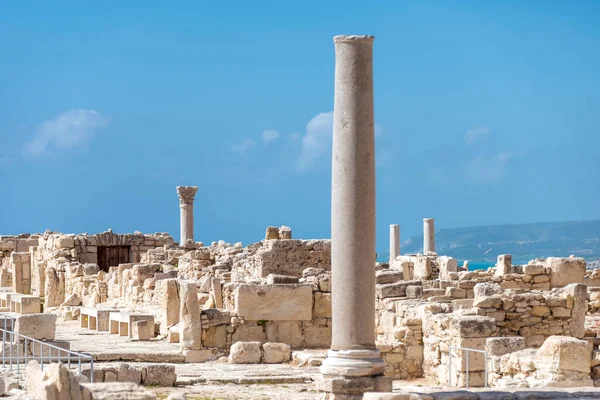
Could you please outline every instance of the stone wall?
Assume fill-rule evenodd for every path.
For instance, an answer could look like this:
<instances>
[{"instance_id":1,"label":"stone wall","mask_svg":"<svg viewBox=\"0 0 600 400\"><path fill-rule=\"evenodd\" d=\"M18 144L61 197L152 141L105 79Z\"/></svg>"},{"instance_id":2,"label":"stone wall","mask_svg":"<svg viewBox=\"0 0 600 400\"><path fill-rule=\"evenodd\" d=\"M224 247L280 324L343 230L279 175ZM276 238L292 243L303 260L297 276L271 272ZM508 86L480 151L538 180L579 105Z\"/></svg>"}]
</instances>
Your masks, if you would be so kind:
<instances>
[{"instance_id":1,"label":"stone wall","mask_svg":"<svg viewBox=\"0 0 600 400\"><path fill-rule=\"evenodd\" d=\"M269 239L248 247L232 265L232 281L245 281L249 279L256 279L265 278L270 274L288 275L298 277L302 277L302 271L308 268L331 269L331 246L329 240L299 240L289 239L285 240Z\"/></svg>"}]
</instances>

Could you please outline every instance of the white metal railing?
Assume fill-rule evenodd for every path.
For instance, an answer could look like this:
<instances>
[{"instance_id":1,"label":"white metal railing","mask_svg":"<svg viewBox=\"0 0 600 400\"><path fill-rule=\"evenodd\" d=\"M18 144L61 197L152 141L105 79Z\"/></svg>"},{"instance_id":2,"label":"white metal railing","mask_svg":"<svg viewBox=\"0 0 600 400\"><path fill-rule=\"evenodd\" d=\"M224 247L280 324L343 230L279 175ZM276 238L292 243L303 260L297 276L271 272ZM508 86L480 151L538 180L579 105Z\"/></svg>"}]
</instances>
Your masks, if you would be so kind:
<instances>
[{"instance_id":1,"label":"white metal railing","mask_svg":"<svg viewBox=\"0 0 600 400\"><path fill-rule=\"evenodd\" d=\"M90 363L90 374L89 379L93 384L94 378L94 363L93 356L89 354L76 352L14 332L15 317L3 314L4 321L3 328L0 328L0 333L2 337L1 359L2 367L14 371L15 369L20 380L21 364L23 364L23 371L29 362L35 360L39 362L41 369L44 370L44 365L48 364L61 362L69 368L77 368L79 374L82 374L82 364ZM11 320L11 326L9 327L7 321Z\"/></svg>"},{"instance_id":2,"label":"white metal railing","mask_svg":"<svg viewBox=\"0 0 600 400\"><path fill-rule=\"evenodd\" d=\"M452 350L458 350L462 351L466 353L466 363L465 367L466 375L465 384L466 382L466 388L469 388L469 352L479 353L483 354L484 358L484 387L487 388L488 386L488 357L486 351L456 346L449 346L449 355L448 368L449 372L448 381L448 385L452 388ZM460 365L458 369L459 375L459 379L461 370ZM457 383L458 386L458 380Z\"/></svg>"}]
</instances>

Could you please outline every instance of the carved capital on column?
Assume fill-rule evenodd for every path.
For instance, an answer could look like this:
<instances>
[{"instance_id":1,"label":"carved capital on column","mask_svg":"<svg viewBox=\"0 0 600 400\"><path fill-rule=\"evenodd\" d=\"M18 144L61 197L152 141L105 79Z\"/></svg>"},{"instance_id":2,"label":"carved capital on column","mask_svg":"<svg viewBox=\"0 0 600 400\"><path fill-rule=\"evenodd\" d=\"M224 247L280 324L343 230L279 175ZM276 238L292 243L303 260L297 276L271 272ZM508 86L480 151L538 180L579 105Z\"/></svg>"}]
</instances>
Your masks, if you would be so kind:
<instances>
[{"instance_id":1,"label":"carved capital on column","mask_svg":"<svg viewBox=\"0 0 600 400\"><path fill-rule=\"evenodd\" d=\"M197 186L180 186L176 187L180 202L181 205L193 205L194 200L196 192L197 192L198 188Z\"/></svg>"}]
</instances>

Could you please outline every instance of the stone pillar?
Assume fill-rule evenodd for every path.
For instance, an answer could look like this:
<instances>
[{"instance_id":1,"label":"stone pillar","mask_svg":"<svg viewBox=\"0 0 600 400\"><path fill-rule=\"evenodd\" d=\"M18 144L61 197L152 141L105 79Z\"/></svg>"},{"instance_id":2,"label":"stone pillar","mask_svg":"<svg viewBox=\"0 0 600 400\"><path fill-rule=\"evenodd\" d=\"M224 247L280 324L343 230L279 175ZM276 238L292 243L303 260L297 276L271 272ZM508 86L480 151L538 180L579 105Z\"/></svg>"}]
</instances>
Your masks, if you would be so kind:
<instances>
[{"instance_id":1,"label":"stone pillar","mask_svg":"<svg viewBox=\"0 0 600 400\"><path fill-rule=\"evenodd\" d=\"M194 227L193 204L195 195L198 189L198 186L180 186L176 187L180 202L180 246L185 246L189 241L194 242Z\"/></svg>"},{"instance_id":2,"label":"stone pillar","mask_svg":"<svg viewBox=\"0 0 600 400\"><path fill-rule=\"evenodd\" d=\"M423 252L426 256L430 252L435 253L435 245L434 222L433 218L423 218L424 226L423 232L424 238L424 243Z\"/></svg>"},{"instance_id":3,"label":"stone pillar","mask_svg":"<svg viewBox=\"0 0 600 400\"><path fill-rule=\"evenodd\" d=\"M396 257L400 255L400 226L397 224L391 224L390 227L390 259L389 257L390 265L396 258Z\"/></svg>"},{"instance_id":4,"label":"stone pillar","mask_svg":"<svg viewBox=\"0 0 600 400\"><path fill-rule=\"evenodd\" d=\"M30 270L31 262L31 258L30 253L26 252L11 252L12 282L12 289L14 293L29 294L31 291L31 274Z\"/></svg>"},{"instance_id":5,"label":"stone pillar","mask_svg":"<svg viewBox=\"0 0 600 400\"><path fill-rule=\"evenodd\" d=\"M180 326L180 342L182 351L189 350L197 350L201 349L201 337L202 333L201 326L201 312L198 300L198 292L196 283L193 281L179 281L180 313L179 322Z\"/></svg>"},{"instance_id":6,"label":"stone pillar","mask_svg":"<svg viewBox=\"0 0 600 400\"><path fill-rule=\"evenodd\" d=\"M332 345L320 370L323 375L319 385L325 399L362 399L362 393L369 391L391 391L391 380L383 377L384 363L375 344L375 265L376 259L375 236L375 167L372 59L373 36L336 36L334 40L336 57L332 165L331 263L332 271ZM382 381L390 384L382 386Z\"/></svg>"}]
</instances>

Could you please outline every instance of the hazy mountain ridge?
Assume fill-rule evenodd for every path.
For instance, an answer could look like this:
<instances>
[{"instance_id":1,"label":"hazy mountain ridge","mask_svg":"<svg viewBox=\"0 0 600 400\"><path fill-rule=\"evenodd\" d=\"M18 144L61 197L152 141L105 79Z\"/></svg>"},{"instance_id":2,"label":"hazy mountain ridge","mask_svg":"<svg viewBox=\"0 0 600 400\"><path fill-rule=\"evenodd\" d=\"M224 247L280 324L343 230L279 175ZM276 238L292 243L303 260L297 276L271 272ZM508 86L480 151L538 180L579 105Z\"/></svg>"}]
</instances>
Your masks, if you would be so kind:
<instances>
[{"instance_id":1,"label":"hazy mountain ridge","mask_svg":"<svg viewBox=\"0 0 600 400\"><path fill-rule=\"evenodd\" d=\"M587 220L585 221L552 222L525 224L502 225L446 229L436 230L436 249L439 254L449 255L460 260L485 261L495 261L498 254L512 254L513 260L521 262L538 257L575 255L591 260L600 258L600 220ZM419 235L410 238L401 244L401 253L415 253L422 252L423 236Z\"/></svg>"}]
</instances>

